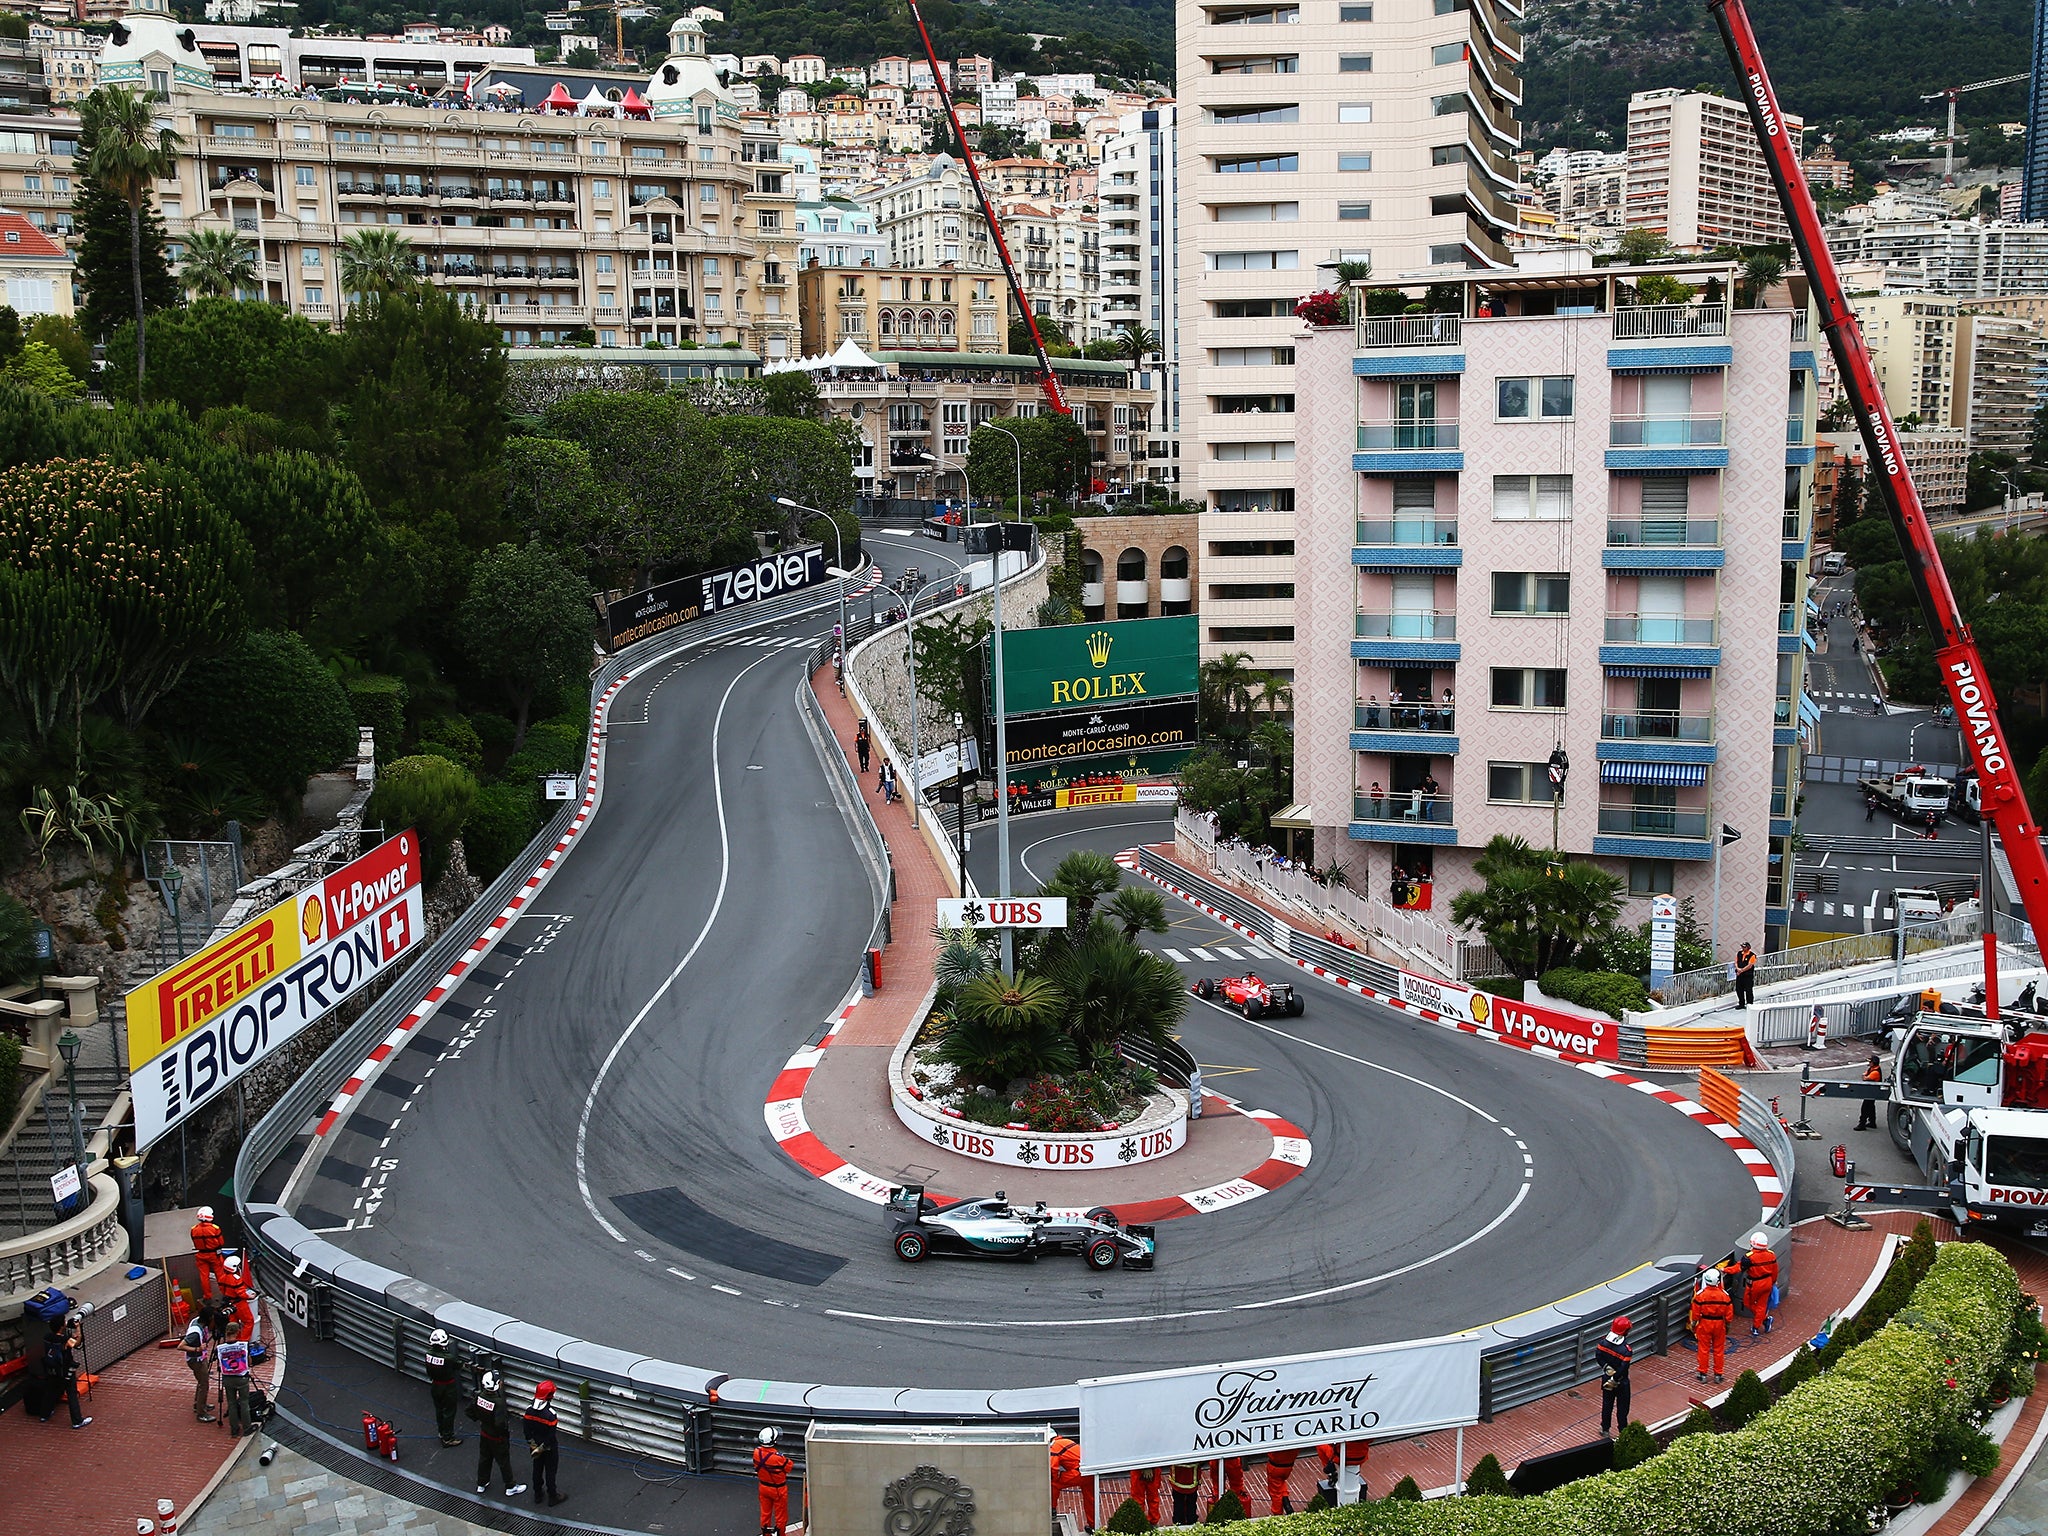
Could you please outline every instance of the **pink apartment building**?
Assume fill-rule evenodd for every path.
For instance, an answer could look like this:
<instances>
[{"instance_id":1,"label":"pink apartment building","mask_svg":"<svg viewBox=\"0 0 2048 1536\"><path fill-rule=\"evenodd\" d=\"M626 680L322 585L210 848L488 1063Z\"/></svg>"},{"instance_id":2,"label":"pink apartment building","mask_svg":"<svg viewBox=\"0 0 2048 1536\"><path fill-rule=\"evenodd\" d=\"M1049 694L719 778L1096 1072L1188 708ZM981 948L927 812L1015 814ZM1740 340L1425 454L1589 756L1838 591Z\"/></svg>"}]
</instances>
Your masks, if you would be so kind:
<instances>
[{"instance_id":1,"label":"pink apartment building","mask_svg":"<svg viewBox=\"0 0 2048 1536\"><path fill-rule=\"evenodd\" d=\"M1632 898L1626 922L1643 920L1651 894L1693 895L1701 923L1710 921L1715 853L1725 827L1741 835L1721 854L1720 937L1725 952L1781 931L1802 732L1817 712L1804 699L1806 541L1810 531L1814 356L1803 310L1730 310L1731 267L1659 267L1694 288L1687 303L1636 304L1637 270L1479 274L1433 284L1431 300L1455 313L1390 315L1310 332L1297 342L1296 797L1310 808L1317 864L1344 866L1356 888L1384 894L1395 866L1427 878L1427 899L1442 918L1489 838L1505 833L1552 846L1551 754L1570 764L1557 820L1559 846L1622 875Z\"/></svg>"}]
</instances>

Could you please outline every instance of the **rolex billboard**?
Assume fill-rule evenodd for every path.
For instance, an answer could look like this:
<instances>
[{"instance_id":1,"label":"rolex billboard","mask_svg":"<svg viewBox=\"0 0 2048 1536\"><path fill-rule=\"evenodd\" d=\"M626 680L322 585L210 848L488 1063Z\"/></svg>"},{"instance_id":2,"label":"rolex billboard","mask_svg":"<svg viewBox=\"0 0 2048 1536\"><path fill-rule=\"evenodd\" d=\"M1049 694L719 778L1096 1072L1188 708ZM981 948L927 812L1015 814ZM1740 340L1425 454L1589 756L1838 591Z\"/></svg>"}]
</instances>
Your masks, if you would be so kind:
<instances>
[{"instance_id":1,"label":"rolex billboard","mask_svg":"<svg viewBox=\"0 0 2048 1536\"><path fill-rule=\"evenodd\" d=\"M1003 643L1007 758L1012 771L1112 756L1190 751L1198 742L1198 622L1194 614L1004 632Z\"/></svg>"}]
</instances>

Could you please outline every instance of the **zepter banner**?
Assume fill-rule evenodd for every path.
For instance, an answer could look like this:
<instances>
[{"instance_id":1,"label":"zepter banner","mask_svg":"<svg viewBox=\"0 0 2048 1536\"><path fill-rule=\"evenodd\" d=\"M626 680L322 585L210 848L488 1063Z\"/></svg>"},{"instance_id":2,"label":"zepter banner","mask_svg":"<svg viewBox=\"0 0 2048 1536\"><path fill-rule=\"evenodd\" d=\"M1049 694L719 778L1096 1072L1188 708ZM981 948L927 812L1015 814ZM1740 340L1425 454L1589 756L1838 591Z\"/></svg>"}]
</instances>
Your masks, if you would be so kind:
<instances>
[{"instance_id":1,"label":"zepter banner","mask_svg":"<svg viewBox=\"0 0 2048 1536\"><path fill-rule=\"evenodd\" d=\"M418 834L408 829L134 989L127 996L128 1050L138 1149L148 1146L262 1060L390 969L425 933Z\"/></svg>"}]
</instances>

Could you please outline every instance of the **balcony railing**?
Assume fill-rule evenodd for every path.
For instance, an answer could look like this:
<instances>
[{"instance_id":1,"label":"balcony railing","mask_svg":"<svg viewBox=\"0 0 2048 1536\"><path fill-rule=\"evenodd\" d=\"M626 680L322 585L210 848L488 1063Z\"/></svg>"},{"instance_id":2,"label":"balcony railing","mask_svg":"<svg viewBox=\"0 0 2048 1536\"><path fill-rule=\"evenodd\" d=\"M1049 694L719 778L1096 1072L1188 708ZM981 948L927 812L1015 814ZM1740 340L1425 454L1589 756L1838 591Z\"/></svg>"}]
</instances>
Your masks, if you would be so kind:
<instances>
[{"instance_id":1,"label":"balcony railing","mask_svg":"<svg viewBox=\"0 0 2048 1536\"><path fill-rule=\"evenodd\" d=\"M1721 446L1724 442L1724 424L1722 416L1717 415L1633 415L1612 417L1610 424L1610 447Z\"/></svg>"},{"instance_id":2,"label":"balcony railing","mask_svg":"<svg viewBox=\"0 0 2048 1536\"><path fill-rule=\"evenodd\" d=\"M1602 738L1614 740L1707 743L1713 739L1714 717L1710 714L1691 714L1662 711L1610 713L1602 715Z\"/></svg>"},{"instance_id":3,"label":"balcony railing","mask_svg":"<svg viewBox=\"0 0 2048 1536\"><path fill-rule=\"evenodd\" d=\"M1688 547L1718 547L1721 541L1718 521L1713 519L1653 518L1627 519L1610 518L1607 525L1607 544L1611 547L1639 548Z\"/></svg>"},{"instance_id":4,"label":"balcony railing","mask_svg":"<svg viewBox=\"0 0 2048 1536\"><path fill-rule=\"evenodd\" d=\"M1781 522L1781 537L1786 540L1802 540L1807 537L1803 511L1787 509L1783 515Z\"/></svg>"},{"instance_id":5,"label":"balcony railing","mask_svg":"<svg viewBox=\"0 0 2048 1536\"><path fill-rule=\"evenodd\" d=\"M1454 314L1430 314L1415 316L1360 316L1356 329L1356 346L1358 350L1457 346L1461 340L1462 317Z\"/></svg>"},{"instance_id":6,"label":"balcony railing","mask_svg":"<svg viewBox=\"0 0 2048 1536\"><path fill-rule=\"evenodd\" d=\"M1781 605L1778 612L1778 633L1782 635L1792 635L1800 633L1803 626L1803 611L1796 605Z\"/></svg>"},{"instance_id":7,"label":"balcony railing","mask_svg":"<svg viewBox=\"0 0 2048 1536\"><path fill-rule=\"evenodd\" d=\"M1795 342L1806 342L1809 338L1809 312L1802 309L1793 314L1791 328L1791 339Z\"/></svg>"},{"instance_id":8,"label":"balcony railing","mask_svg":"<svg viewBox=\"0 0 2048 1536\"><path fill-rule=\"evenodd\" d=\"M1710 645L1717 642L1718 622L1716 618L1691 618L1656 615L1608 615L1605 620L1604 636L1607 643L1624 644Z\"/></svg>"},{"instance_id":9,"label":"balcony railing","mask_svg":"<svg viewBox=\"0 0 2048 1536\"><path fill-rule=\"evenodd\" d=\"M1685 304L1637 306L1614 310L1612 334L1615 340L1674 339L1727 335L1727 306L1717 303L1695 305Z\"/></svg>"},{"instance_id":10,"label":"balcony railing","mask_svg":"<svg viewBox=\"0 0 2048 1536\"><path fill-rule=\"evenodd\" d=\"M1806 440L1806 432L1804 420L1799 417L1787 417L1785 439L1788 445L1803 444Z\"/></svg>"},{"instance_id":11,"label":"balcony railing","mask_svg":"<svg viewBox=\"0 0 2048 1536\"><path fill-rule=\"evenodd\" d=\"M1356 445L1359 450L1379 450L1383 451L1455 449L1459 443L1459 429L1457 420L1430 420L1359 423Z\"/></svg>"},{"instance_id":12,"label":"balcony railing","mask_svg":"<svg viewBox=\"0 0 2048 1536\"><path fill-rule=\"evenodd\" d=\"M1428 516L1387 519L1361 519L1356 522L1356 544L1362 546L1427 547L1454 546L1458 545L1458 525L1456 519L1442 519Z\"/></svg>"},{"instance_id":13,"label":"balcony railing","mask_svg":"<svg viewBox=\"0 0 2048 1536\"><path fill-rule=\"evenodd\" d=\"M1455 708L1453 704L1398 703L1374 702L1354 703L1354 730L1388 731L1451 732L1455 730Z\"/></svg>"},{"instance_id":14,"label":"balcony railing","mask_svg":"<svg viewBox=\"0 0 2048 1536\"><path fill-rule=\"evenodd\" d=\"M1405 612L1401 613L1358 613L1355 617L1355 635L1359 638L1410 640L1453 640L1456 635L1456 614L1447 612Z\"/></svg>"},{"instance_id":15,"label":"balcony railing","mask_svg":"<svg viewBox=\"0 0 2048 1536\"><path fill-rule=\"evenodd\" d=\"M1603 834L1640 837L1699 840L1707 837L1708 813L1703 810L1687 810L1629 805L1601 804L1598 811L1598 831Z\"/></svg>"},{"instance_id":16,"label":"balcony railing","mask_svg":"<svg viewBox=\"0 0 2048 1536\"><path fill-rule=\"evenodd\" d=\"M1359 822L1385 823L1430 822L1447 825L1454 823L1453 806L1450 798L1444 795L1428 796L1417 790L1391 792L1380 797L1354 792L1353 820Z\"/></svg>"}]
</instances>

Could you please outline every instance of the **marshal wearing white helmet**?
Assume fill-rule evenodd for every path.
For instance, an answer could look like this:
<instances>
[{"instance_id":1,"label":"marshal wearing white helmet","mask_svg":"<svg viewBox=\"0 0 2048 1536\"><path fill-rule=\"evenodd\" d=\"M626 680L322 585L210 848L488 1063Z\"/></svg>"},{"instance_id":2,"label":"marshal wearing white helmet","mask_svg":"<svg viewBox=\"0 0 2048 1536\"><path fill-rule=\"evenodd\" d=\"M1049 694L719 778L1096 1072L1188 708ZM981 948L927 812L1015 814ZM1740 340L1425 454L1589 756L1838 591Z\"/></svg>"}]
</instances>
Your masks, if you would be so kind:
<instances>
[{"instance_id":1,"label":"marshal wearing white helmet","mask_svg":"<svg viewBox=\"0 0 2048 1536\"><path fill-rule=\"evenodd\" d=\"M460 1401L459 1368L447 1330L437 1327L428 1336L425 1352L425 1362L440 1440L443 1446L455 1446L462 1443L456 1432L456 1414Z\"/></svg>"},{"instance_id":2,"label":"marshal wearing white helmet","mask_svg":"<svg viewBox=\"0 0 2048 1536\"><path fill-rule=\"evenodd\" d=\"M778 1448L779 1430L769 1425L758 1432L758 1444L753 1454L753 1466L756 1474L761 1536L784 1536L788 1513L788 1480L794 1464L790 1458Z\"/></svg>"}]
</instances>

